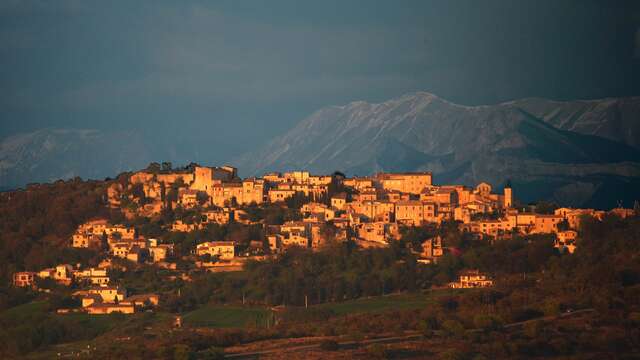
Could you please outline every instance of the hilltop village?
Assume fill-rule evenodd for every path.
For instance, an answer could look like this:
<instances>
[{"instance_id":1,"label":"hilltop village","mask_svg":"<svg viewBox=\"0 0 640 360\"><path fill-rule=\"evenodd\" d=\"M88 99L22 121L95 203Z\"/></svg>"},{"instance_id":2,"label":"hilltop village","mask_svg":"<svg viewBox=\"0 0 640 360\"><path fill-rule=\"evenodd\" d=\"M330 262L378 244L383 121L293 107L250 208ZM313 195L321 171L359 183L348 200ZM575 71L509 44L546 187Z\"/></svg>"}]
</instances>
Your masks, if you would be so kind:
<instances>
[{"instance_id":1,"label":"hilltop village","mask_svg":"<svg viewBox=\"0 0 640 360\"><path fill-rule=\"evenodd\" d=\"M437 185L430 172L396 173L380 173L370 177L349 178L338 172L330 175L313 175L306 171L265 174L262 178L239 178L235 167L205 167L194 164L177 170L166 164L151 164L146 170L120 177L109 184L106 199L110 208L119 210L124 216L119 224L97 217L80 225L68 240L68 247L94 249L102 255L102 261L94 267L64 264L34 272L16 272L13 277L14 286L38 288L38 284L49 281L61 286L76 286L75 295L81 307L57 309L61 313L82 311L90 314L129 313L152 309L160 303L160 294L154 293L129 295L124 287L111 279L110 272L126 271L139 263L165 269L168 279L190 281L193 272L218 272L241 271L248 261L262 261L283 254L293 247L319 250L337 243L351 241L359 248L375 248L388 247L400 238L407 228L444 223L454 224L463 233L479 241L496 242L520 234L554 234L554 246L561 252L573 253L578 245L580 222L586 216L601 218L607 213L591 209L556 208L546 213L516 205L512 187L507 183L500 192L495 192L490 183L480 183L474 188L458 185ZM421 244L414 252L418 262L426 266L437 262L445 253L458 251L453 247L447 247L440 235L419 240ZM469 269L459 274L459 281L450 283L452 288L492 287L493 279L477 270ZM623 218L635 214L631 209L613 209L614 213Z\"/></svg>"}]
</instances>

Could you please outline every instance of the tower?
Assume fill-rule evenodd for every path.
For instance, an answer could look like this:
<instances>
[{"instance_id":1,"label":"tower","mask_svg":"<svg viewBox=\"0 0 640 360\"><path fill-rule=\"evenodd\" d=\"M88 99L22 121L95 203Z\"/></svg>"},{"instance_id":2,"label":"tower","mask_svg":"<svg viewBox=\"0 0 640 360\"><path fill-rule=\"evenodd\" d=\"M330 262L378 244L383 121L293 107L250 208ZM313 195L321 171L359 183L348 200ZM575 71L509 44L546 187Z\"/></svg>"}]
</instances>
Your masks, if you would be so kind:
<instances>
[{"instance_id":1,"label":"tower","mask_svg":"<svg viewBox=\"0 0 640 360\"><path fill-rule=\"evenodd\" d=\"M513 198L512 189L510 183L507 183L507 185L505 185L504 192L504 204L503 204L505 209L511 208L513 204Z\"/></svg>"},{"instance_id":2,"label":"tower","mask_svg":"<svg viewBox=\"0 0 640 360\"><path fill-rule=\"evenodd\" d=\"M211 187L212 183L212 169L209 167L201 167L199 166L195 168L194 182L191 186L192 189L203 191L209 191Z\"/></svg>"}]
</instances>

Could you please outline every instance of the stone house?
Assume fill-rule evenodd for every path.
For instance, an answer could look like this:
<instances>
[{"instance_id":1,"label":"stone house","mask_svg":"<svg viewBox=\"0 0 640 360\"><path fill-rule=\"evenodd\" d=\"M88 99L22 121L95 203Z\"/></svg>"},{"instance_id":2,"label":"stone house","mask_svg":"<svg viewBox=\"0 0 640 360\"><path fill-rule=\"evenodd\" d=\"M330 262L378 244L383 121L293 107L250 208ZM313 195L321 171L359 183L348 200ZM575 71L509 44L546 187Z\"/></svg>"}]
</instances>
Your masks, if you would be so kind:
<instances>
[{"instance_id":1,"label":"stone house","mask_svg":"<svg viewBox=\"0 0 640 360\"><path fill-rule=\"evenodd\" d=\"M478 270L467 270L459 273L459 280L456 282L449 283L449 287L454 288L461 288L465 289L472 288L488 287L493 286L493 281L486 275L482 273Z\"/></svg>"},{"instance_id":2,"label":"stone house","mask_svg":"<svg viewBox=\"0 0 640 360\"><path fill-rule=\"evenodd\" d=\"M196 246L196 254L199 256L208 255L212 256L217 256L221 259L226 260L235 258L235 243L231 241L213 241L211 242L207 242L201 243Z\"/></svg>"}]
</instances>

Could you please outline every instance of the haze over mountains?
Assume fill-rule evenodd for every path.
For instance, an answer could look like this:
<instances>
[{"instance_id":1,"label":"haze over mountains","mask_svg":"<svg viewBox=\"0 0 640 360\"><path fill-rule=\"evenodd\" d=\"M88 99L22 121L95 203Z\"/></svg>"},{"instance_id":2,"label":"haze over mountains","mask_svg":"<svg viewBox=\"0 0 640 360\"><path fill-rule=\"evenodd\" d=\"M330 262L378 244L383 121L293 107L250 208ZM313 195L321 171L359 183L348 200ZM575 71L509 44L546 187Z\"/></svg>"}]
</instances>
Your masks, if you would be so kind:
<instances>
[{"instance_id":1,"label":"haze over mountains","mask_svg":"<svg viewBox=\"0 0 640 360\"><path fill-rule=\"evenodd\" d=\"M519 100L503 104L515 106L561 129L589 135L595 135L622 142L640 149L640 101L640 97L630 97L628 98L562 102L533 98Z\"/></svg>"},{"instance_id":2,"label":"haze over mountains","mask_svg":"<svg viewBox=\"0 0 640 360\"><path fill-rule=\"evenodd\" d=\"M95 130L77 129L43 129L31 133L15 135L4 139L0 142L0 186L7 188L19 186L32 182L47 182L79 176L86 178L100 179L108 176L112 176L122 171L144 166L146 161L153 155L140 135L132 132L107 132Z\"/></svg>"},{"instance_id":3,"label":"haze over mountains","mask_svg":"<svg viewBox=\"0 0 640 360\"><path fill-rule=\"evenodd\" d=\"M464 106L452 103L428 93L418 92L377 104L360 101L341 106L326 107L315 112L286 133L259 149L253 149L247 144L248 153L229 163L238 167L242 175L260 175L264 172L303 169L318 173L330 173L337 170L353 175L367 175L380 171L433 171L435 182L474 185L481 181L488 181L498 187L511 180L520 200L550 199L566 205L612 207L621 199L629 206L640 197L640 109L640 97L631 98L562 102L531 98L485 106ZM199 151L216 151L214 143L199 149L157 143L140 132L110 132L91 130L67 130L45 129L32 133L10 137L0 141L0 187L16 187L31 182L40 182L76 176L99 179L125 171L142 168L152 161L188 162Z\"/></svg>"},{"instance_id":4,"label":"haze over mountains","mask_svg":"<svg viewBox=\"0 0 640 360\"><path fill-rule=\"evenodd\" d=\"M246 155L236 164L256 175L269 170L307 169L324 174L338 169L352 175L366 175L380 171L433 171L435 182L473 185L486 180L498 186L511 179L522 200L549 199L568 205L614 207L619 199L628 203L639 197L637 187L640 177L640 152L638 148L638 125L635 120L639 114L640 98L610 99L591 101L559 102L537 99L526 99L490 106L463 106L451 103L432 94L422 92L407 95L378 104L354 102L344 106L326 107L314 113L288 132L257 152Z\"/></svg>"},{"instance_id":5,"label":"haze over mountains","mask_svg":"<svg viewBox=\"0 0 640 360\"><path fill-rule=\"evenodd\" d=\"M59 179L67 179L79 176L85 179L103 179L107 177L113 177L121 172L137 170L146 167L151 161L173 161L177 164L187 163L196 156L192 147L184 146L177 142L171 143L163 142L154 137L139 131L111 131L92 129L56 129L46 128L37 131L10 136L0 141L0 190L11 189L35 182L52 182Z\"/></svg>"}]
</instances>

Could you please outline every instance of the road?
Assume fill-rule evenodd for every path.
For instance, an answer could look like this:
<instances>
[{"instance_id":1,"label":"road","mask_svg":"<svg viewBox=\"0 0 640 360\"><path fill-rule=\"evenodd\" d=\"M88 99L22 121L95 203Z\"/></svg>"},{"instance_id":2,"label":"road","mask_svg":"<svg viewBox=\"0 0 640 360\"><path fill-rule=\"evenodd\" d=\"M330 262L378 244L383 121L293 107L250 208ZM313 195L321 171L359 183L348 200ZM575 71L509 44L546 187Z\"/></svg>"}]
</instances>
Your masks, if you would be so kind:
<instances>
[{"instance_id":1,"label":"road","mask_svg":"<svg viewBox=\"0 0 640 360\"><path fill-rule=\"evenodd\" d=\"M225 358L246 358L257 357L263 355L285 352L301 351L315 349L320 347L319 343L312 344L278 348L260 351L229 354L225 354ZM340 347L346 347L366 345L377 343L391 343L395 342L421 339L423 336L418 333L408 335L370 339L359 341L352 341L340 342L338 343ZM556 316L548 316L524 321L507 324L502 327L505 329L522 326L528 323L540 321L551 321L581 314L594 312L594 309L583 309L570 312L566 312ZM484 329L470 329L466 332L477 332L484 331Z\"/></svg>"}]
</instances>

